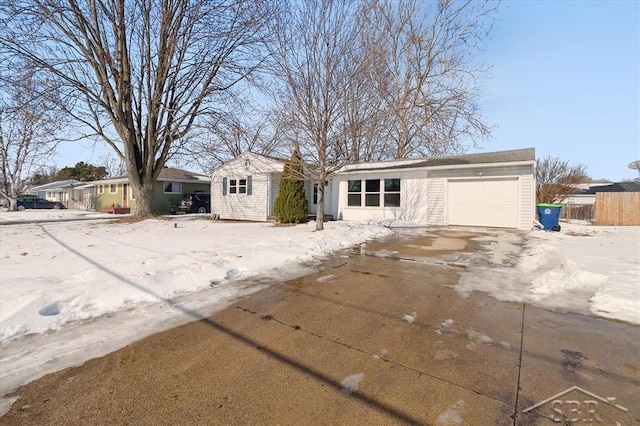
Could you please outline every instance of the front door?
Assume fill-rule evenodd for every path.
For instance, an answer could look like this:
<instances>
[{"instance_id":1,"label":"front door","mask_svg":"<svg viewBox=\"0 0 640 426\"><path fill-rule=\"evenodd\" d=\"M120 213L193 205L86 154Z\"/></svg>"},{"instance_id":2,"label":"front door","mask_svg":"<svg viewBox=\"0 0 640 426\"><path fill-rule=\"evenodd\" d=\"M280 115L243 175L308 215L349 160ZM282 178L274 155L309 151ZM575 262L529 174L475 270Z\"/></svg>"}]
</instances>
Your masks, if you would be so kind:
<instances>
[{"instance_id":1,"label":"front door","mask_svg":"<svg viewBox=\"0 0 640 426\"><path fill-rule=\"evenodd\" d=\"M121 206L125 208L128 207L128 184L126 183L123 184L122 201Z\"/></svg>"}]
</instances>

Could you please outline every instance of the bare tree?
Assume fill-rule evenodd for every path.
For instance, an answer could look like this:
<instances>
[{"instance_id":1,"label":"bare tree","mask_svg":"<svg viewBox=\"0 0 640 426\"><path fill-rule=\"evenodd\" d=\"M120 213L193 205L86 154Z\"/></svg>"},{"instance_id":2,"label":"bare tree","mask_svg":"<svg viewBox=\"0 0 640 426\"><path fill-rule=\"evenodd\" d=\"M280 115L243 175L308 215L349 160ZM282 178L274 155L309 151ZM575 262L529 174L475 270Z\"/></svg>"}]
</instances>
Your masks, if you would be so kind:
<instances>
[{"instance_id":1,"label":"bare tree","mask_svg":"<svg viewBox=\"0 0 640 426\"><path fill-rule=\"evenodd\" d=\"M280 111L289 131L288 136L292 142L298 143L306 159L313 162L315 168L314 173L318 186L316 230L323 230L324 183L328 175L339 166L336 162L345 157L339 155L341 140L344 140L344 127L339 119L343 113L344 91L339 87L351 80L359 65L349 61L349 53L356 45L359 28L355 21L354 4L347 0L310 0L290 3L289 13L279 23L277 42L273 48L273 56L277 66L276 71L282 82L281 89L277 94Z\"/></svg>"},{"instance_id":2,"label":"bare tree","mask_svg":"<svg viewBox=\"0 0 640 426\"><path fill-rule=\"evenodd\" d=\"M575 185L579 183L591 182L586 172L586 168L583 164L573 165L556 157L548 156L542 159L538 159L536 163L536 197L538 203L553 203L558 202L567 195L575 193L576 189Z\"/></svg>"},{"instance_id":3,"label":"bare tree","mask_svg":"<svg viewBox=\"0 0 640 426\"><path fill-rule=\"evenodd\" d=\"M60 140L58 136L65 123L64 117L60 115L55 95L47 90L45 85L33 71L26 71L22 68L14 68L10 76L4 75L0 78L2 89L0 100L0 177L0 196L9 202L9 210L15 210L17 196L28 189L30 174L43 166L55 155L55 148Z\"/></svg>"},{"instance_id":4,"label":"bare tree","mask_svg":"<svg viewBox=\"0 0 640 426\"><path fill-rule=\"evenodd\" d=\"M111 178L120 177L126 175L126 167L124 163L121 158L113 155L109 153L102 155L98 158L98 164L106 168L107 174L106 178Z\"/></svg>"},{"instance_id":5,"label":"bare tree","mask_svg":"<svg viewBox=\"0 0 640 426\"><path fill-rule=\"evenodd\" d=\"M257 109L248 110L239 104L234 110L234 114L228 113L211 114L204 118L193 138L181 148L180 152L173 157L173 161L180 164L196 164L201 171L210 174L217 167L245 152L250 152L270 156L278 156L284 158L290 155L282 137L282 130L274 115Z\"/></svg>"},{"instance_id":6,"label":"bare tree","mask_svg":"<svg viewBox=\"0 0 640 426\"><path fill-rule=\"evenodd\" d=\"M353 73L345 73L337 88L337 92L343 97L340 113L338 118L343 127L343 136L336 151L337 163L341 159L352 164L363 162L376 161L389 158L390 147L386 132L380 130L389 129L390 121L390 116L381 106L378 87L381 73L385 72L383 64L372 57L367 43L368 31L362 31L360 40L352 46L346 59L349 63L358 64ZM364 26L366 22L367 7L357 11L359 25Z\"/></svg>"},{"instance_id":7,"label":"bare tree","mask_svg":"<svg viewBox=\"0 0 640 426\"><path fill-rule=\"evenodd\" d=\"M386 131L387 137L395 142L395 159L419 155L438 155L464 151L463 140L470 139L475 142L488 136L491 130L483 121L478 108L478 81L486 75L487 68L473 59L477 45L486 35L498 2L491 2L442 0L435 2L423 2L415 0L374 0L364 23L367 27L364 43L370 59L386 67L372 76L377 80L381 107L385 109L390 118L379 131Z\"/></svg>"},{"instance_id":8,"label":"bare tree","mask_svg":"<svg viewBox=\"0 0 640 426\"><path fill-rule=\"evenodd\" d=\"M137 201L136 216L152 215L153 185L171 154L173 145L187 137L200 115L214 110L215 102L229 95L234 85L246 78L263 60L262 44L265 40L267 24L276 11L278 2L271 0L95 0L87 2L72 0L13 0L0 2L0 52L4 63L8 65L13 57L21 58L36 68L47 72L61 84L61 91L71 102L67 113L108 144L125 164L132 189Z\"/></svg>"}]
</instances>

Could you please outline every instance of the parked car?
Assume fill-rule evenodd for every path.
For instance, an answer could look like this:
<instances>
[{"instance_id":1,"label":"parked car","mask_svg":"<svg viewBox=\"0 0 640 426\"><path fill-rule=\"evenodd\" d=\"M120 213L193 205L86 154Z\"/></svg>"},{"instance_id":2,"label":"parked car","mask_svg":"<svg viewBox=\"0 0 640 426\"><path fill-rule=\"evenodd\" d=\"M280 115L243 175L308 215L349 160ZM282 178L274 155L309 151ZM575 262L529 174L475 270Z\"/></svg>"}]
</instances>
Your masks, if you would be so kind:
<instances>
[{"instance_id":1,"label":"parked car","mask_svg":"<svg viewBox=\"0 0 640 426\"><path fill-rule=\"evenodd\" d=\"M191 194L186 194L183 198L177 208L181 211L189 213L211 213L210 200L210 194L206 193L195 193Z\"/></svg>"},{"instance_id":2,"label":"parked car","mask_svg":"<svg viewBox=\"0 0 640 426\"><path fill-rule=\"evenodd\" d=\"M26 209L64 209L65 207L63 203L55 201L49 201L45 199L36 197L27 197L23 198L17 198L17 210L22 211Z\"/></svg>"}]
</instances>

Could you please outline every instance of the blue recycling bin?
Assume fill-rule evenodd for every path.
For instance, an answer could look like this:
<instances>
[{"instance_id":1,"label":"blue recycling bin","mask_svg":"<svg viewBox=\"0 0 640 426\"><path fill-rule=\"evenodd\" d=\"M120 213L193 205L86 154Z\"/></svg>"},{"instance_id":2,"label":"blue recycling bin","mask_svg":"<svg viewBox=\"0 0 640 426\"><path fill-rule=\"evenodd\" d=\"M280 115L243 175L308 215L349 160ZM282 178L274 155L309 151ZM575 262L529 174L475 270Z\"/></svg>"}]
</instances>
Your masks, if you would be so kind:
<instances>
[{"instance_id":1,"label":"blue recycling bin","mask_svg":"<svg viewBox=\"0 0 640 426\"><path fill-rule=\"evenodd\" d=\"M538 204L536 205L540 223L543 225L543 229L547 231L560 231L559 217L562 205L554 204Z\"/></svg>"}]
</instances>

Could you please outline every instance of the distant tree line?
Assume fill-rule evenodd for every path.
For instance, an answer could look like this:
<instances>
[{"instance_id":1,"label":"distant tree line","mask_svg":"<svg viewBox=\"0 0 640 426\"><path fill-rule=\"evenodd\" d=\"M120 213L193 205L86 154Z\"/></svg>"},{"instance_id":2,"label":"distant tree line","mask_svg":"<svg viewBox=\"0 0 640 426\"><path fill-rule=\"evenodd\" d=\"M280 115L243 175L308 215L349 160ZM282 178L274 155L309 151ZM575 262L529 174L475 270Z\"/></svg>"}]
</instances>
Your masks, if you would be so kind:
<instances>
[{"instance_id":1,"label":"distant tree line","mask_svg":"<svg viewBox=\"0 0 640 426\"><path fill-rule=\"evenodd\" d=\"M97 166L83 162L78 162L74 167L65 167L59 170L55 167L51 167L47 169L43 168L38 169L31 177L30 182L32 186L37 186L57 181L73 179L82 182L92 181L102 179L108 176L108 172L106 166Z\"/></svg>"}]
</instances>

